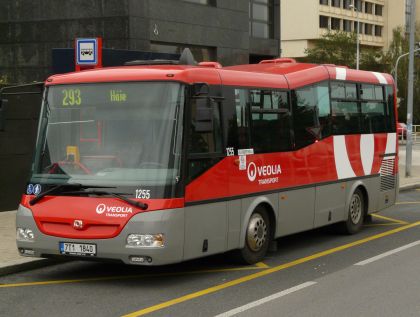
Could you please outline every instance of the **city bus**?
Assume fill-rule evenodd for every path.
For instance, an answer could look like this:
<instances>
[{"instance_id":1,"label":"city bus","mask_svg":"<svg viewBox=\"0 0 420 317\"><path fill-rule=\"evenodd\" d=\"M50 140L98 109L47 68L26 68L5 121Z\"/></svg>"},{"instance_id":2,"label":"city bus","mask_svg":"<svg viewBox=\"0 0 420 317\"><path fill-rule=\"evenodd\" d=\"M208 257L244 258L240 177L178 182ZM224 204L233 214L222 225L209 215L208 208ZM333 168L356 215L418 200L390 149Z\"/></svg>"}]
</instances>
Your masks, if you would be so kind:
<instances>
[{"instance_id":1,"label":"city bus","mask_svg":"<svg viewBox=\"0 0 420 317\"><path fill-rule=\"evenodd\" d=\"M126 264L163 265L226 252L242 262L250 264L263 260L271 242L284 236L333 224L348 235L358 232L369 215L395 204L398 190L398 147L396 133L397 112L393 79L389 74L355 70L342 66L299 63L289 58L279 58L254 64L223 67L217 62L188 63L164 61L131 63L125 66L90 70L51 76L46 80L31 175L17 212L17 247L22 256L59 257L121 261Z\"/></svg>"}]
</instances>

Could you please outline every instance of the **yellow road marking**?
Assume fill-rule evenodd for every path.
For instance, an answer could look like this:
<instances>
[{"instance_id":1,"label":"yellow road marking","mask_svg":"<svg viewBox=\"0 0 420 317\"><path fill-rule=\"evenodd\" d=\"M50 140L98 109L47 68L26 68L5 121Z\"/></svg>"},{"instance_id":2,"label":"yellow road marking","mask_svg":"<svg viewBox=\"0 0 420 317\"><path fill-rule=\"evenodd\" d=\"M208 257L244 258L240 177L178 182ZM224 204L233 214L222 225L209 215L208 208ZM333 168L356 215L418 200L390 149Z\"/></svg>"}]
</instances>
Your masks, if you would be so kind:
<instances>
[{"instance_id":1,"label":"yellow road marking","mask_svg":"<svg viewBox=\"0 0 420 317\"><path fill-rule=\"evenodd\" d=\"M410 202L397 202L396 205L400 205L411 204L420 204L420 201L412 201Z\"/></svg>"},{"instance_id":2,"label":"yellow road marking","mask_svg":"<svg viewBox=\"0 0 420 317\"><path fill-rule=\"evenodd\" d=\"M177 272L165 273L143 274L134 275L116 276L101 277L89 278L78 279L60 280L42 281L34 282L27 282L8 284L0 284L0 288L22 287L27 286L51 285L58 284L79 283L86 282L99 281L122 280L133 279L147 277L173 276L184 275L188 275L206 273L210 273L231 272L236 271L259 270L266 267L256 265L254 266L231 268L209 269L189 271Z\"/></svg>"},{"instance_id":3,"label":"yellow road marking","mask_svg":"<svg viewBox=\"0 0 420 317\"><path fill-rule=\"evenodd\" d=\"M408 222L392 218L377 214L372 214L372 216L377 218L382 219L393 222L393 223L400 224L408 224Z\"/></svg>"},{"instance_id":4,"label":"yellow road marking","mask_svg":"<svg viewBox=\"0 0 420 317\"><path fill-rule=\"evenodd\" d=\"M387 223L373 224L369 224L363 226L365 227L371 227L386 226L395 226L400 225L399 223L395 223L391 222L393 223Z\"/></svg>"},{"instance_id":5,"label":"yellow road marking","mask_svg":"<svg viewBox=\"0 0 420 317\"><path fill-rule=\"evenodd\" d=\"M359 245L409 229L420 225L420 221L406 225L378 234L327 250L277 266L249 275L221 284L202 290L192 293L149 307L125 315L122 317L135 317L140 316L166 308L190 300L206 295L243 283L292 267L303 263L329 255Z\"/></svg>"},{"instance_id":6,"label":"yellow road marking","mask_svg":"<svg viewBox=\"0 0 420 317\"><path fill-rule=\"evenodd\" d=\"M256 267L263 268L268 268L270 267L266 264L262 262L259 262L255 264Z\"/></svg>"}]
</instances>

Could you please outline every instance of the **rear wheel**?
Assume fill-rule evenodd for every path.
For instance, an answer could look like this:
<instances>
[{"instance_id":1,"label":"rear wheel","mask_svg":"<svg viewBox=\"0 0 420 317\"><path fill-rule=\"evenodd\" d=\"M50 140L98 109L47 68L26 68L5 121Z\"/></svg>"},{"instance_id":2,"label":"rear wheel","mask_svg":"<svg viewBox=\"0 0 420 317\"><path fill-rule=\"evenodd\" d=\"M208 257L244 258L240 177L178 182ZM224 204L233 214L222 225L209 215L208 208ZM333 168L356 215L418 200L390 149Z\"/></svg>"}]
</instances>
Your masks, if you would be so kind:
<instances>
[{"instance_id":1,"label":"rear wheel","mask_svg":"<svg viewBox=\"0 0 420 317\"><path fill-rule=\"evenodd\" d=\"M271 237L271 226L268 214L266 210L262 207L257 207L250 217L246 230L245 239L245 244L244 248L239 250L235 251L235 257L239 262L249 264L254 264L263 260L267 252L269 245Z\"/></svg>"},{"instance_id":2,"label":"rear wheel","mask_svg":"<svg viewBox=\"0 0 420 317\"><path fill-rule=\"evenodd\" d=\"M343 233L348 234L352 234L356 233L360 231L362 227L365 215L365 202L363 194L360 189L356 189L353 194L350 200L348 211L348 217L346 221L340 224L341 226L340 228Z\"/></svg>"}]
</instances>

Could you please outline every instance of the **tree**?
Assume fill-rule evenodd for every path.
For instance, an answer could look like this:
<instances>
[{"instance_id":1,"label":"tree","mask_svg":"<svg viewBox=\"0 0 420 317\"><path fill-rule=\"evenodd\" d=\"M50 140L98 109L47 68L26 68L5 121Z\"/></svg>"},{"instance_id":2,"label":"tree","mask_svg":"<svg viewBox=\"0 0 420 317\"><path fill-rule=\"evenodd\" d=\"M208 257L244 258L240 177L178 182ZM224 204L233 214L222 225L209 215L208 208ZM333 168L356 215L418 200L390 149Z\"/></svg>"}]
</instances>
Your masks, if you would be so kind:
<instances>
[{"instance_id":1,"label":"tree","mask_svg":"<svg viewBox=\"0 0 420 317\"><path fill-rule=\"evenodd\" d=\"M334 32L329 31L329 32L325 34L319 39L315 41L315 45L313 48L309 48L305 50L306 57L303 59L307 62L322 64L326 64L345 65L353 68L355 67L356 41L356 37L354 33L340 32L342 31Z\"/></svg>"},{"instance_id":2,"label":"tree","mask_svg":"<svg viewBox=\"0 0 420 317\"><path fill-rule=\"evenodd\" d=\"M344 65L352 68L356 68L356 33L352 33L340 31L329 31L319 39L315 41L315 46L305 50L306 57L303 60L307 62L322 64L327 64ZM360 46L360 69L375 71L384 71L384 62L383 64L384 55L380 49L367 48Z\"/></svg>"}]
</instances>

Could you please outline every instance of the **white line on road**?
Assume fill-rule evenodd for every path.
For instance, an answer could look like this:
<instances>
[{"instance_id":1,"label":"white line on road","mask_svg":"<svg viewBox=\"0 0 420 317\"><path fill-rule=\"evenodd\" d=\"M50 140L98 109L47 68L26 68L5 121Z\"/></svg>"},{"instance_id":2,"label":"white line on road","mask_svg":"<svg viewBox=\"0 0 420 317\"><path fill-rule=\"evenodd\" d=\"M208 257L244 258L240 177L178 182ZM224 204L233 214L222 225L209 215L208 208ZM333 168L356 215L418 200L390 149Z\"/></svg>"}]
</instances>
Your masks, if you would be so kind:
<instances>
[{"instance_id":1,"label":"white line on road","mask_svg":"<svg viewBox=\"0 0 420 317\"><path fill-rule=\"evenodd\" d=\"M302 289L313 285L317 283L316 282L310 281L293 287L274 294L256 301L247 304L236 308L216 316L214 317L229 317L245 311L255 307L259 306L268 302L274 300Z\"/></svg>"},{"instance_id":2,"label":"white line on road","mask_svg":"<svg viewBox=\"0 0 420 317\"><path fill-rule=\"evenodd\" d=\"M415 246L420 245L420 240L406 245L389 251L378 255L360 262L359 262L354 265L362 266L373 262L381 259L388 256L399 252L410 248Z\"/></svg>"}]
</instances>

